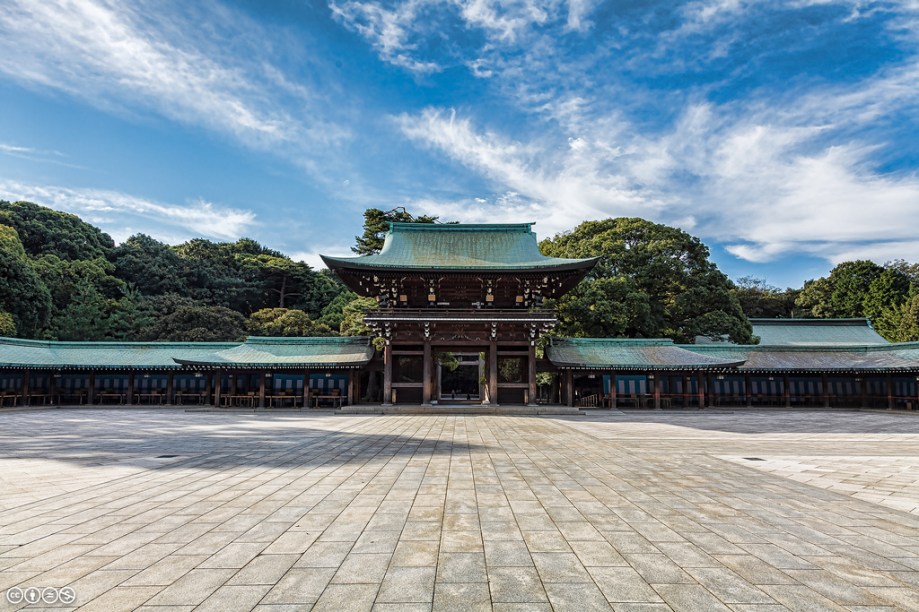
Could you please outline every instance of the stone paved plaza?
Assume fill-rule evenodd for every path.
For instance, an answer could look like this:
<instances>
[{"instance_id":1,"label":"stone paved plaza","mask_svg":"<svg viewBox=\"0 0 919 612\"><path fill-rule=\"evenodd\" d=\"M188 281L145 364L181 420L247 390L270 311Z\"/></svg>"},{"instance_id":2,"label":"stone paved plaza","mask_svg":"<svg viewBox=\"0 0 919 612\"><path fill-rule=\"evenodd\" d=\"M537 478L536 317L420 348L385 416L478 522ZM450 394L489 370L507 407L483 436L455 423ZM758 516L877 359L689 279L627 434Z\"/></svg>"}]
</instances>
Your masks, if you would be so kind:
<instances>
[{"instance_id":1,"label":"stone paved plaza","mask_svg":"<svg viewBox=\"0 0 919 612\"><path fill-rule=\"evenodd\" d=\"M691 412L599 413L581 417L249 415L152 410L61 410L0 413L0 587L73 587L80 610L488 610L919 610L919 415L853 412Z\"/></svg>"}]
</instances>

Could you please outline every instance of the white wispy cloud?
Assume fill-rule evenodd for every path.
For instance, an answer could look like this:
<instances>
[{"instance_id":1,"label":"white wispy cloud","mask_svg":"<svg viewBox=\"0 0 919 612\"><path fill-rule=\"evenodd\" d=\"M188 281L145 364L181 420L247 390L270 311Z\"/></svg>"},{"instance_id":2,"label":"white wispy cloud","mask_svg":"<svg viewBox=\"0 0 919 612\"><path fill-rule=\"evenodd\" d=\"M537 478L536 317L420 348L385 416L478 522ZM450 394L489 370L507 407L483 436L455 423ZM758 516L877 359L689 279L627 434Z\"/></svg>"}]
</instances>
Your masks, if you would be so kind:
<instances>
[{"instance_id":1,"label":"white wispy cloud","mask_svg":"<svg viewBox=\"0 0 919 612\"><path fill-rule=\"evenodd\" d=\"M357 32L369 42L383 60L418 74L425 74L444 70L444 59L466 65L480 76L488 75L489 71L480 57L456 57L444 56L442 43L443 33L454 29L483 35L485 42L473 54L494 56L496 50L528 43L537 29L553 23L561 27L560 33L588 31L593 24L589 17L596 5L595 0L577 0L540 2L535 0L404 0L400 2L384 3L373 0L329 0L329 6L336 18L347 27Z\"/></svg>"},{"instance_id":2,"label":"white wispy cloud","mask_svg":"<svg viewBox=\"0 0 919 612\"><path fill-rule=\"evenodd\" d=\"M185 203L164 203L112 190L25 184L18 182L0 180L0 199L33 201L52 208L77 215L108 233L117 241L121 241L136 233L144 233L169 243L175 243L201 236L224 240L236 240L251 231L257 219L253 212L219 205L200 199Z\"/></svg>"},{"instance_id":3,"label":"white wispy cloud","mask_svg":"<svg viewBox=\"0 0 919 612\"><path fill-rule=\"evenodd\" d=\"M759 99L722 106L704 102L687 107L669 130L650 136L614 113L604 118L585 114L584 106L570 99L555 107L553 114L572 134L564 147L554 138L511 139L506 135L475 127L471 120L444 110L429 109L414 115L401 115L396 119L406 136L451 158L489 178L498 196L450 199L420 198L411 205L460 220L531 218L539 220L542 233L565 230L581 219L636 215L676 225L728 245L728 250L740 258L762 262L790 253L810 253L834 262L857 253L886 258L919 250L914 228L919 225L919 177L914 172L882 173L872 160L875 153L887 144L860 132L862 127L913 104L918 71L912 63L851 85L809 90L781 101Z\"/></svg>"},{"instance_id":4,"label":"white wispy cloud","mask_svg":"<svg viewBox=\"0 0 919 612\"><path fill-rule=\"evenodd\" d=\"M370 1L350 1L337 2L333 1L328 4L334 16L341 22L355 30L368 40L383 60L416 73L429 73L442 70L438 62L416 58L412 52L418 47L412 40L420 27L419 20L423 19L427 11L439 3L435 0L410 0L398 4L392 8L388 8L378 3Z\"/></svg>"},{"instance_id":5,"label":"white wispy cloud","mask_svg":"<svg viewBox=\"0 0 919 612\"><path fill-rule=\"evenodd\" d=\"M173 120L223 134L250 148L270 149L295 158L305 154L304 143L312 142L322 146L348 135L346 130L317 116L309 88L299 84L292 86L264 54L248 38L261 30L238 14L210 4L185 5L186 11L162 12L160 3L124 3L111 0L11 0L0 5L0 72L28 87L60 91L101 108L129 114L154 113ZM306 109L295 113L290 108Z\"/></svg>"},{"instance_id":6,"label":"white wispy cloud","mask_svg":"<svg viewBox=\"0 0 919 612\"><path fill-rule=\"evenodd\" d=\"M430 211L440 208L452 214L443 213L445 218L481 221L491 218L539 217L542 232L555 232L570 228L574 219L594 219L607 216L612 209L624 215L656 216L664 204L654 194L624 180L622 176L610 170L610 164L617 162L618 150L609 143L591 138L573 138L565 142L516 142L491 131L476 131L469 118L457 118L456 113L428 109L417 116L402 115L396 119L404 134L415 141L443 152L464 165L477 170L491 180L501 197L478 200L464 199L453 203L419 199L413 204Z\"/></svg>"},{"instance_id":7,"label":"white wispy cloud","mask_svg":"<svg viewBox=\"0 0 919 612\"><path fill-rule=\"evenodd\" d=\"M66 161L66 156L59 151L18 145L9 143L0 143L0 154L36 162L47 163L74 168L82 168L82 166Z\"/></svg>"}]
</instances>

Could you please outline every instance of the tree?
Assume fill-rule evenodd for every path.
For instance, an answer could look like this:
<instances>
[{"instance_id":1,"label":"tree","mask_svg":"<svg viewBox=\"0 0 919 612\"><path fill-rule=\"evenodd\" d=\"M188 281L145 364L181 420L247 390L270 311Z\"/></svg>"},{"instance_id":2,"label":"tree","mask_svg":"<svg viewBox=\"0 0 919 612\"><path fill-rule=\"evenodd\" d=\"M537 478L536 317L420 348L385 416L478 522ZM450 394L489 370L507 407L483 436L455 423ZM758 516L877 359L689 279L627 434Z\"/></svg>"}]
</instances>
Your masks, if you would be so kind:
<instances>
[{"instance_id":1,"label":"tree","mask_svg":"<svg viewBox=\"0 0 919 612\"><path fill-rule=\"evenodd\" d=\"M894 267L887 267L871 282L863 299L863 315L870 319L876 331L889 340L898 337L903 304L909 299L911 287L910 278Z\"/></svg>"},{"instance_id":2,"label":"tree","mask_svg":"<svg viewBox=\"0 0 919 612\"><path fill-rule=\"evenodd\" d=\"M719 338L726 335L734 342L749 343L753 341L752 329L741 308L728 278L710 261L708 248L698 239L678 229L635 218L617 218L583 223L570 233L557 235L540 243L541 252L549 256L576 258L600 255L602 260L579 286L558 301L561 322L557 332L562 336L622 335L636 337L667 336L681 342L693 342L696 336Z\"/></svg>"},{"instance_id":3,"label":"tree","mask_svg":"<svg viewBox=\"0 0 919 612\"><path fill-rule=\"evenodd\" d=\"M128 287L120 299L112 301L109 316L107 333L109 338L116 340L129 341L140 341L150 339L150 330L155 320L149 308L144 308L144 299L136 289Z\"/></svg>"},{"instance_id":4,"label":"tree","mask_svg":"<svg viewBox=\"0 0 919 612\"><path fill-rule=\"evenodd\" d=\"M155 321L152 331L156 339L161 340L194 342L207 341L239 341L245 339L245 319L240 313L221 306L196 305L182 305L173 312Z\"/></svg>"},{"instance_id":5,"label":"tree","mask_svg":"<svg viewBox=\"0 0 919 612\"><path fill-rule=\"evenodd\" d=\"M263 303L265 307L288 308L301 298L306 298L314 283L316 274L307 264L293 261L289 258L281 255L257 254L247 254L239 257L240 269L244 276L261 285L264 292L264 298Z\"/></svg>"},{"instance_id":6,"label":"tree","mask_svg":"<svg viewBox=\"0 0 919 612\"><path fill-rule=\"evenodd\" d=\"M313 321L306 312L301 310L280 308L269 308L256 311L248 318L247 327L250 334L260 336L291 337L328 336L337 335L329 326Z\"/></svg>"},{"instance_id":7,"label":"tree","mask_svg":"<svg viewBox=\"0 0 919 612\"><path fill-rule=\"evenodd\" d=\"M7 337L15 337L16 333L15 321L10 313L4 311L0 311L0 336Z\"/></svg>"},{"instance_id":8,"label":"tree","mask_svg":"<svg viewBox=\"0 0 919 612\"><path fill-rule=\"evenodd\" d=\"M351 251L360 255L365 255L377 253L382 249L385 239L385 235L389 228L389 222L433 223L439 220L437 216L422 215L415 217L402 206L388 211L372 208L364 211L363 235L355 237L356 245Z\"/></svg>"},{"instance_id":9,"label":"tree","mask_svg":"<svg viewBox=\"0 0 919 612\"><path fill-rule=\"evenodd\" d=\"M67 260L52 254L46 254L34 260L35 269L50 292L54 311L61 311L73 301L78 285L85 282L93 286L100 295L108 299L116 299L125 293L125 282L115 276L115 265L103 258Z\"/></svg>"},{"instance_id":10,"label":"tree","mask_svg":"<svg viewBox=\"0 0 919 612\"><path fill-rule=\"evenodd\" d=\"M864 317L864 301L871 284L885 269L868 259L839 263L830 273L828 277L805 282L804 287L795 304L804 309L810 317Z\"/></svg>"},{"instance_id":11,"label":"tree","mask_svg":"<svg viewBox=\"0 0 919 612\"><path fill-rule=\"evenodd\" d=\"M17 231L26 253L34 257L46 254L53 254L63 259L94 259L100 257L106 257L114 246L112 238L97 228L83 221L75 215L54 210L28 202L14 202L0 201L0 223L11 226Z\"/></svg>"},{"instance_id":12,"label":"tree","mask_svg":"<svg viewBox=\"0 0 919 612\"><path fill-rule=\"evenodd\" d=\"M317 322L327 325L334 330L340 330L342 322L344 317L343 310L348 304L359 297L355 292L345 289L339 293L324 307Z\"/></svg>"},{"instance_id":13,"label":"tree","mask_svg":"<svg viewBox=\"0 0 919 612\"><path fill-rule=\"evenodd\" d=\"M182 260L170 246L143 234L137 234L129 238L112 251L111 259L115 266L116 276L137 288L140 293L146 295L159 295L172 292L179 293L187 293L189 289L183 271Z\"/></svg>"},{"instance_id":14,"label":"tree","mask_svg":"<svg viewBox=\"0 0 919 612\"><path fill-rule=\"evenodd\" d=\"M745 315L749 317L787 318L795 316L795 301L801 290L789 288L782 290L777 287L770 285L763 279L750 276L745 276L735 281L733 291L738 300Z\"/></svg>"},{"instance_id":15,"label":"tree","mask_svg":"<svg viewBox=\"0 0 919 612\"><path fill-rule=\"evenodd\" d=\"M72 297L64 308L56 312L52 318L47 335L50 339L74 341L98 341L106 338L108 334L108 306L105 298L89 280L81 279L75 284Z\"/></svg>"},{"instance_id":16,"label":"tree","mask_svg":"<svg viewBox=\"0 0 919 612\"><path fill-rule=\"evenodd\" d=\"M595 278L582 283L580 287L571 292L559 302L546 302L547 307L557 307L559 315L559 329L564 330L563 335L579 337L610 337L633 336L649 337L655 335L656 329L651 314L652 310L648 295L641 290L633 279L623 276Z\"/></svg>"},{"instance_id":17,"label":"tree","mask_svg":"<svg viewBox=\"0 0 919 612\"><path fill-rule=\"evenodd\" d=\"M52 307L50 293L35 270L27 255L15 229L5 225L0 225L0 310L8 313L12 316L17 333L24 337L37 337L48 321Z\"/></svg>"},{"instance_id":18,"label":"tree","mask_svg":"<svg viewBox=\"0 0 919 612\"><path fill-rule=\"evenodd\" d=\"M371 311L378 307L377 301L373 298L357 297L342 308L342 321L340 327L340 336L368 336L373 334L372 330L363 321L364 317Z\"/></svg>"},{"instance_id":19,"label":"tree","mask_svg":"<svg viewBox=\"0 0 919 612\"><path fill-rule=\"evenodd\" d=\"M894 341L903 342L908 342L919 341L919 294L913 296L901 306L898 330Z\"/></svg>"}]
</instances>

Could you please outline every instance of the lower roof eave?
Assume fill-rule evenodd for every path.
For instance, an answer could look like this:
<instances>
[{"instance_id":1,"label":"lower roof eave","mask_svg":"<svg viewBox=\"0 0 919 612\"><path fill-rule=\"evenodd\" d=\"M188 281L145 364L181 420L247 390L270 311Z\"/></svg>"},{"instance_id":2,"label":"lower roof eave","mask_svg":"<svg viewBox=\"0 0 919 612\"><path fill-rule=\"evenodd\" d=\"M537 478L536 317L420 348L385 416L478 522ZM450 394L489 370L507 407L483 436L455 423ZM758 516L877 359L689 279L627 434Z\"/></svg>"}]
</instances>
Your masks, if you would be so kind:
<instances>
[{"instance_id":1,"label":"lower roof eave","mask_svg":"<svg viewBox=\"0 0 919 612\"><path fill-rule=\"evenodd\" d=\"M27 364L0 364L0 370L28 370L51 371L152 371L157 370L180 371L180 365L146 365L142 366L122 365L89 365L57 364L51 365L43 364L39 365Z\"/></svg>"},{"instance_id":2,"label":"lower roof eave","mask_svg":"<svg viewBox=\"0 0 919 612\"><path fill-rule=\"evenodd\" d=\"M723 370L734 371L745 362L741 361L736 363L712 365L621 365L599 364L576 364L552 362L559 369L581 370L624 371L719 371Z\"/></svg>"},{"instance_id":3,"label":"lower roof eave","mask_svg":"<svg viewBox=\"0 0 919 612\"><path fill-rule=\"evenodd\" d=\"M777 368L773 369L751 368L739 368L736 372L747 374L855 374L859 375L885 373L908 373L919 374L919 364L915 367L861 368L791 368L787 369Z\"/></svg>"},{"instance_id":4,"label":"lower roof eave","mask_svg":"<svg viewBox=\"0 0 919 612\"><path fill-rule=\"evenodd\" d=\"M215 370L220 369L232 369L237 370L248 369L271 370L296 370L300 371L304 370L327 369L358 369L367 365L371 361L369 360L362 362L342 364L343 363L311 363L289 364L265 363L224 363L200 362L175 359L179 365L184 367Z\"/></svg>"}]
</instances>

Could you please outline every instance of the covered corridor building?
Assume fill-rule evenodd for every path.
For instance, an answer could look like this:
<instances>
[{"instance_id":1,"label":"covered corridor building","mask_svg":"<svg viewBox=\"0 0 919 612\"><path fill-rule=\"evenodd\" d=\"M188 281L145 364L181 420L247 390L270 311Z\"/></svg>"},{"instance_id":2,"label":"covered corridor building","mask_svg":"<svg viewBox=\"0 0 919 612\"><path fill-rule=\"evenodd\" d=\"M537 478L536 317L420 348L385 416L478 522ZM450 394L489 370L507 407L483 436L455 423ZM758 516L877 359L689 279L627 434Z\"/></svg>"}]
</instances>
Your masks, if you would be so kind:
<instances>
[{"instance_id":1,"label":"covered corridor building","mask_svg":"<svg viewBox=\"0 0 919 612\"><path fill-rule=\"evenodd\" d=\"M4 406L122 404L209 405L228 408L339 408L360 403L380 405L524 405L555 404L593 408L692 408L712 406L857 407L916 409L919 405L919 343L888 344L864 319L822 320L805 319L752 320L760 345L706 343L679 346L668 339L542 338L558 323L555 313L543 306L545 298L557 298L578 284L598 260L543 257L530 224L393 224L380 254L323 260L352 291L376 299L379 306L364 318L375 337L323 338L250 338L243 342L211 343L60 342L0 338L0 402Z\"/></svg>"}]
</instances>

